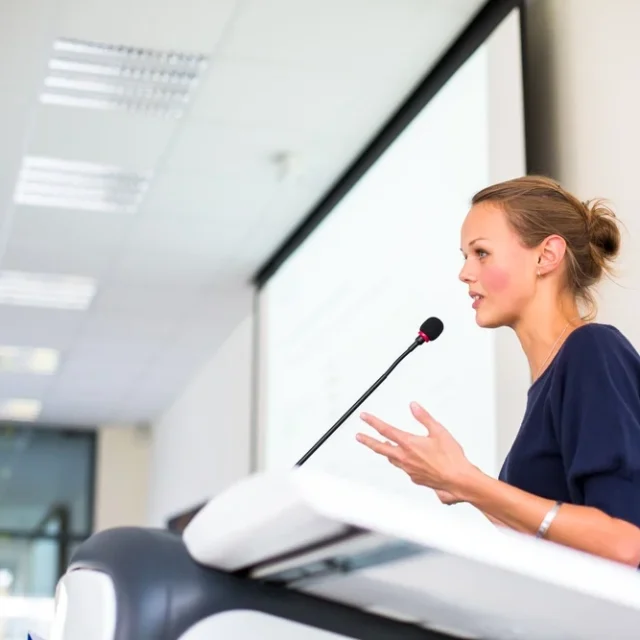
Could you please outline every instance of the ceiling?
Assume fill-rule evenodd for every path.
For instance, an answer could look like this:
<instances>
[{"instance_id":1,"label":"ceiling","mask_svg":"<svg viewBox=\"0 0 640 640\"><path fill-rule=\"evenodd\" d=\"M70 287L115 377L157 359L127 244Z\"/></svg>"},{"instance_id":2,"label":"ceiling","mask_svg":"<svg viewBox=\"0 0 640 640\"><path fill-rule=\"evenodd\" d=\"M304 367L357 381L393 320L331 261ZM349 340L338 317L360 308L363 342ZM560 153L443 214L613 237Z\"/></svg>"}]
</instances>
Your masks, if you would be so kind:
<instances>
[{"instance_id":1,"label":"ceiling","mask_svg":"<svg viewBox=\"0 0 640 640\"><path fill-rule=\"evenodd\" d=\"M0 304L0 346L49 347L61 351L56 373L0 372L0 401L18 398L41 401L38 423L74 425L149 422L163 412L249 309L248 279L329 188L483 5L482 0L19 0L4 0L0 28L0 139L0 270L88 277L95 280L95 294L86 310ZM54 55L54 44L59 38L207 56L208 61L180 117L165 117L153 113L44 104L41 99ZM134 211L102 211L15 203L16 186L25 157L108 165L142 178L147 187Z\"/></svg>"}]
</instances>

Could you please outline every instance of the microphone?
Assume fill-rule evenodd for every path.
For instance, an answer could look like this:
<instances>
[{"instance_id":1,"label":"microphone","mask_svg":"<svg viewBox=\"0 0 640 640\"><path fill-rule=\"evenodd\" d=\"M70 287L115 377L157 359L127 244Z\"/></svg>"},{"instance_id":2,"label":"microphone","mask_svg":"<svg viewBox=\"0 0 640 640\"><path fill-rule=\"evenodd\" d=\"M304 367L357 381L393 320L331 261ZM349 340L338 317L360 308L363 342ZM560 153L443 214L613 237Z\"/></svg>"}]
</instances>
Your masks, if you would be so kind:
<instances>
[{"instance_id":1,"label":"microphone","mask_svg":"<svg viewBox=\"0 0 640 640\"><path fill-rule=\"evenodd\" d=\"M438 317L431 317L423 322L414 341L393 363L386 371L338 420L300 459L294 467L298 467L305 463L324 443L363 403L386 379L395 368L414 350L422 344L436 340L441 334L444 328L443 322Z\"/></svg>"}]
</instances>

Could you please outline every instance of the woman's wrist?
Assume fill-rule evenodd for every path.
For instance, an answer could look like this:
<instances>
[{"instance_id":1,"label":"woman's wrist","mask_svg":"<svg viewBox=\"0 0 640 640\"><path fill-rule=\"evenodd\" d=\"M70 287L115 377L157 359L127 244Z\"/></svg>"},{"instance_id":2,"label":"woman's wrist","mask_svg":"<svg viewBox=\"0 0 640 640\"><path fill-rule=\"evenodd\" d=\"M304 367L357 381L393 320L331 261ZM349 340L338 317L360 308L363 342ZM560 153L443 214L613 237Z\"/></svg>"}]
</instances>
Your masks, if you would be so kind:
<instances>
[{"instance_id":1,"label":"woman's wrist","mask_svg":"<svg viewBox=\"0 0 640 640\"><path fill-rule=\"evenodd\" d=\"M473 465L468 465L470 466L460 471L456 475L451 481L451 488L447 489L451 493L461 502L465 502L472 503L483 480L488 477L477 467Z\"/></svg>"},{"instance_id":2,"label":"woman's wrist","mask_svg":"<svg viewBox=\"0 0 640 640\"><path fill-rule=\"evenodd\" d=\"M456 483L455 495L460 500L474 506L492 519L498 520L505 526L523 533L531 534L536 532L549 508L554 504L550 501L535 497L535 505L530 503L531 496L488 475L475 467L473 470L460 475ZM523 496L528 498L528 505L524 504Z\"/></svg>"}]
</instances>

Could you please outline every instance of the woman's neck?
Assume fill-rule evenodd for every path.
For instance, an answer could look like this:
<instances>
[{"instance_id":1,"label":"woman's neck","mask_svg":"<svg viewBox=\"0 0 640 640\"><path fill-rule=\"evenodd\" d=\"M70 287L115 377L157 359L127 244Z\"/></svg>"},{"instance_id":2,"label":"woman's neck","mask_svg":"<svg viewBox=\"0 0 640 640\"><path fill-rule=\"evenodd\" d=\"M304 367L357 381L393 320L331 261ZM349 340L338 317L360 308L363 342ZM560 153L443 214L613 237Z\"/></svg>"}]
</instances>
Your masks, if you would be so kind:
<instances>
[{"instance_id":1,"label":"woman's neck","mask_svg":"<svg viewBox=\"0 0 640 640\"><path fill-rule=\"evenodd\" d=\"M532 383L540 376L553 360L555 356L568 336L574 329L583 324L576 302L572 300L567 300L560 304L555 304L529 312L513 327L528 361Z\"/></svg>"}]
</instances>

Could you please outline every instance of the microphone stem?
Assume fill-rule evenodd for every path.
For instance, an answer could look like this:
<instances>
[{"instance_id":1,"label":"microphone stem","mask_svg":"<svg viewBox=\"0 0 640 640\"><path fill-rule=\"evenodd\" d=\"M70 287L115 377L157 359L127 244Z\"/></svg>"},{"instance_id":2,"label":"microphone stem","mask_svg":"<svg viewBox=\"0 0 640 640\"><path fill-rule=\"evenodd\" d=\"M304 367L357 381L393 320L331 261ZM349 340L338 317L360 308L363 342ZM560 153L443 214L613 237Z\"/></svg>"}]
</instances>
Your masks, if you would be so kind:
<instances>
[{"instance_id":1,"label":"microphone stem","mask_svg":"<svg viewBox=\"0 0 640 640\"><path fill-rule=\"evenodd\" d=\"M411 352L425 341L420 335L406 350L403 354L399 356L380 378L351 406L347 411L300 459L294 467L298 467L305 463L326 441L367 399L386 379L391 373Z\"/></svg>"}]
</instances>

